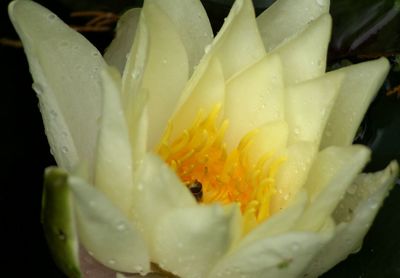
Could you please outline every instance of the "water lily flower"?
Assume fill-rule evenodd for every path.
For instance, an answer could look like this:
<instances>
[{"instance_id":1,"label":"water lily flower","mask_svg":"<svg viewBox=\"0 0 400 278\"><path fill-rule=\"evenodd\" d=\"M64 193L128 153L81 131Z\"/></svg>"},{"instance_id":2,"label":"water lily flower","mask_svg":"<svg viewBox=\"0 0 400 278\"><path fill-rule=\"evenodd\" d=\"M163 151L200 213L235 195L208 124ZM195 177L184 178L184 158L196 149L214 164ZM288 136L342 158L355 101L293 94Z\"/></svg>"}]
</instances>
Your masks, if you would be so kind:
<instances>
[{"instance_id":1,"label":"water lily flower","mask_svg":"<svg viewBox=\"0 0 400 278\"><path fill-rule=\"evenodd\" d=\"M128 10L118 23L116 37L103 57L83 36L71 29L50 11L31 1L17 0L9 5L10 17L24 45L51 149L59 168L54 167L46 169L42 221L51 252L58 265L69 277L129 277L135 274L188 277L317 277L360 248L363 239L398 173L398 164L394 161L378 173L360 173L371 156L368 147L351 144L366 109L382 84L389 69L388 60L381 58L326 73L326 58L331 29L328 0L279 0L256 18L251 0L236 0L222 27L214 39L207 16L199 0L145 0L143 8Z\"/></svg>"}]
</instances>

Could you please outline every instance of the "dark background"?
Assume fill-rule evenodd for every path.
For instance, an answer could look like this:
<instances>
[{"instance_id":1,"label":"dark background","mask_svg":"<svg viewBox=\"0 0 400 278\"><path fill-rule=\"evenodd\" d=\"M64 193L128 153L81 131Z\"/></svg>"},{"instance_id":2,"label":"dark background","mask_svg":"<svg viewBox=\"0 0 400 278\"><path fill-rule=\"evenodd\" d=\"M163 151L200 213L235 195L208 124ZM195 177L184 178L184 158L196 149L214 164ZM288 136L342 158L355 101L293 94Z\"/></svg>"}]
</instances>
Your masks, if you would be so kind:
<instances>
[{"instance_id":1,"label":"dark background","mask_svg":"<svg viewBox=\"0 0 400 278\"><path fill-rule=\"evenodd\" d=\"M2 174L3 180L0 191L1 245L2 257L0 261L1 277L64 277L55 266L48 252L40 222L40 212L43 175L44 168L54 164L45 135L35 93L31 89L32 82L23 50L13 41L18 39L9 21L6 8L9 0L0 0L0 113ZM387 91L400 84L400 69L399 60L395 60L400 51L400 5L393 0L332 0L331 12L334 19L333 39L328 63L332 68L345 64L386 55L392 62L392 71L382 90L371 107L361 127L357 141L369 145L374 149L373 159L366 171L381 169L393 158L400 160L400 98L394 94L387 97ZM392 191L365 240L363 248L359 253L353 255L323 276L327 278L334 277L386 277L395 278L400 276L400 189L397 185ZM44 0L38 1L56 13L68 23L75 25L84 25L88 20L71 18L70 13L74 11L89 10L99 10L120 13L129 7L140 5L140 1L118 0L114 1ZM211 19L214 29L218 30L233 1L225 0L211 0L203 2ZM103 32L87 32L83 33L99 48L104 49L112 38L113 32L107 30ZM273 2L272 0L254 0L258 13ZM356 40L362 43L356 45L351 44Z\"/></svg>"}]
</instances>

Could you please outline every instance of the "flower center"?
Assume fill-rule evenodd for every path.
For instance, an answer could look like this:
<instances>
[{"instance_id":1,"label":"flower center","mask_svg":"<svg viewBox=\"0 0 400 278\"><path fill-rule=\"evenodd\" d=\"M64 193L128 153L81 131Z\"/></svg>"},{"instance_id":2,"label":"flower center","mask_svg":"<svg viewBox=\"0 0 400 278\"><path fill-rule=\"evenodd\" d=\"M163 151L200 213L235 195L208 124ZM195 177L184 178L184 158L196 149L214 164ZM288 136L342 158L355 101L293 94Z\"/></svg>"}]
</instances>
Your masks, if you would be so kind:
<instances>
[{"instance_id":1,"label":"flower center","mask_svg":"<svg viewBox=\"0 0 400 278\"><path fill-rule=\"evenodd\" d=\"M220 107L216 107L209 115L203 116L201 112L190 128L183 131L181 135L171 142L171 135L172 125L170 124L162 139L161 143L158 149L158 153L164 160L178 175L192 193L198 202L205 203L218 203L223 204L238 203L244 219L244 232L247 232L264 220L270 215L270 205L271 197L275 192L274 184L276 173L284 158L273 158L273 153L268 153L262 156L255 165L250 163L248 149L252 142L252 137L257 134L257 130L253 130L243 137L237 147L228 153L223 140L228 123L226 120L217 125Z\"/></svg>"}]
</instances>

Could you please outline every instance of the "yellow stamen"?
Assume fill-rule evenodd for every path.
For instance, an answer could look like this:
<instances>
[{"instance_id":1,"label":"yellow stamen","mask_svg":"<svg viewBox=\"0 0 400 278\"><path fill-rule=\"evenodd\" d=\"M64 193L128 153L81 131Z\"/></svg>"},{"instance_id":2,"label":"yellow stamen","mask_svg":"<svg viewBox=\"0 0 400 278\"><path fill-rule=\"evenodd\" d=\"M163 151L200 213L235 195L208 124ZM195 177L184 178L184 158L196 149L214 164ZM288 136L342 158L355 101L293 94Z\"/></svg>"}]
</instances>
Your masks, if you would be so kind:
<instances>
[{"instance_id":1,"label":"yellow stamen","mask_svg":"<svg viewBox=\"0 0 400 278\"><path fill-rule=\"evenodd\" d=\"M246 233L270 216L270 201L275 191L275 176L280 166L285 160L281 157L275 158L273 153L264 154L255 165L250 164L248 149L259 130L254 130L245 135L235 149L228 153L223 140L228 124L227 120L217 125L220 107L219 105L208 115L203 117L204 112L200 111L192 126L171 142L171 135L172 125L170 124L162 139L157 152L177 174L185 184L192 184L199 181L202 186L202 203L218 203L222 204L239 203L242 212L244 221L243 231Z\"/></svg>"}]
</instances>

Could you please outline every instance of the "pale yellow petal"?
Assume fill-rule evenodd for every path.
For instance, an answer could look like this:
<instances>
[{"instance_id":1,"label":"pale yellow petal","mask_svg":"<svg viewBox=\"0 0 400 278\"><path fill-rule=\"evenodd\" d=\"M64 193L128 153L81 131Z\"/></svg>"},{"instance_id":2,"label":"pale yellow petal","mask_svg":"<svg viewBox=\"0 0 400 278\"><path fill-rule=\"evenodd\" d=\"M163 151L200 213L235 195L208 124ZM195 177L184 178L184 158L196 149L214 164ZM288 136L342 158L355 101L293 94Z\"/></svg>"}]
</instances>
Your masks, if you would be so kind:
<instances>
[{"instance_id":1,"label":"pale yellow petal","mask_svg":"<svg viewBox=\"0 0 400 278\"><path fill-rule=\"evenodd\" d=\"M306 181L309 171L317 151L317 148L314 143L310 142L301 141L288 147L286 151L281 154L286 160L281 166L277 173L275 184L276 193L272 196L271 203L271 211L275 213L287 207L287 206L298 194Z\"/></svg>"},{"instance_id":2,"label":"pale yellow petal","mask_svg":"<svg viewBox=\"0 0 400 278\"><path fill-rule=\"evenodd\" d=\"M104 53L104 59L108 64L117 68L121 74L123 73L127 59L128 53L130 52L135 37L141 10L140 8L134 8L125 12L120 18L117 24L115 37Z\"/></svg>"},{"instance_id":3,"label":"pale yellow petal","mask_svg":"<svg viewBox=\"0 0 400 278\"><path fill-rule=\"evenodd\" d=\"M101 111L101 79L100 74L105 64L98 50L93 46L81 35L70 28L51 12L33 1L20 1L12 2L9 7L9 15L22 41L28 60L31 73L35 82L33 86L38 95L40 107L42 113L47 136L53 153L58 165L70 171L75 167L78 161L86 161L91 175L99 125L98 121Z\"/></svg>"},{"instance_id":4,"label":"pale yellow petal","mask_svg":"<svg viewBox=\"0 0 400 278\"><path fill-rule=\"evenodd\" d=\"M143 160L134 188L133 196L132 213L134 218L137 222L139 227L143 232L150 247L150 251L153 257L155 248L152 236L156 227L158 222L164 217L163 215L176 208L185 209L196 205L196 201L189 191L172 170L156 155L148 153Z\"/></svg>"},{"instance_id":5,"label":"pale yellow petal","mask_svg":"<svg viewBox=\"0 0 400 278\"><path fill-rule=\"evenodd\" d=\"M281 0L277 1L257 17L257 22L266 50L270 51L281 44L286 42L294 37L305 29L310 22L329 12L329 0Z\"/></svg>"},{"instance_id":6,"label":"pale yellow petal","mask_svg":"<svg viewBox=\"0 0 400 278\"><path fill-rule=\"evenodd\" d=\"M150 264L148 251L142 235L134 224L129 221L104 195L82 180L71 176L68 181L72 191L74 199L78 231L80 241L88 251L90 255L107 267L117 271L140 273L146 274L150 269Z\"/></svg>"},{"instance_id":7,"label":"pale yellow petal","mask_svg":"<svg viewBox=\"0 0 400 278\"><path fill-rule=\"evenodd\" d=\"M156 225L154 237L157 261L162 268L172 273L181 277L206 277L208 273L215 264L230 248L237 238L241 230L240 217L240 209L236 206L222 207L218 205L212 205L208 206L198 206L190 208L173 210L165 214Z\"/></svg>"},{"instance_id":8,"label":"pale yellow petal","mask_svg":"<svg viewBox=\"0 0 400 278\"><path fill-rule=\"evenodd\" d=\"M132 201L133 179L132 153L128 129L121 103L120 96L120 77L118 72L114 72L115 79L112 78L112 71L107 71L102 74L103 80L102 84L103 90L103 105L98 142L98 147L96 155L96 160L94 182L95 186L109 198L113 203L117 207L126 214L130 211Z\"/></svg>"},{"instance_id":9,"label":"pale yellow petal","mask_svg":"<svg viewBox=\"0 0 400 278\"><path fill-rule=\"evenodd\" d=\"M173 139L182 133L184 129L188 129L194 122L199 113L201 112L203 116L207 115L219 105L223 111L223 107L225 95L225 83L221 65L217 59L212 59L208 65L207 69L196 84L187 100L185 102L174 116L171 122L173 129L171 139Z\"/></svg>"},{"instance_id":10,"label":"pale yellow petal","mask_svg":"<svg viewBox=\"0 0 400 278\"><path fill-rule=\"evenodd\" d=\"M327 217L325 226L319 233L293 231L261 239L236 249L228 254L224 259L220 261L212 271L210 277L238 278L243 277L253 278L266 277L273 277L286 278L301 277L306 266L311 262L313 258L321 249L321 247L329 241L333 234L334 225L332 220Z\"/></svg>"},{"instance_id":11,"label":"pale yellow petal","mask_svg":"<svg viewBox=\"0 0 400 278\"><path fill-rule=\"evenodd\" d=\"M189 67L189 73L190 75L204 54L205 47L211 43L213 38L213 32L205 10L200 0L167 0L169 1L161 0L147 0L147 2L152 2L157 4L169 18L174 25L178 32L187 54Z\"/></svg>"},{"instance_id":12,"label":"pale yellow petal","mask_svg":"<svg viewBox=\"0 0 400 278\"><path fill-rule=\"evenodd\" d=\"M330 115L322 138L321 147L322 148L332 145L346 146L352 143L358 128L371 102L382 85L390 68L389 63L385 57L377 60L365 62L340 69L336 71L346 74L337 99Z\"/></svg>"},{"instance_id":13,"label":"pale yellow petal","mask_svg":"<svg viewBox=\"0 0 400 278\"><path fill-rule=\"evenodd\" d=\"M232 78L227 84L224 111L224 118L228 120L229 124L225 138L229 149L236 147L242 137L250 131L272 121L283 120L284 116L284 84L282 74L281 61L277 55L266 57L259 62Z\"/></svg>"},{"instance_id":14,"label":"pale yellow petal","mask_svg":"<svg viewBox=\"0 0 400 278\"><path fill-rule=\"evenodd\" d=\"M278 53L282 60L285 83L290 84L294 84L318 77L325 73L328 46L330 38L332 21L329 14L325 14L309 24L307 28L294 39L274 49L271 53Z\"/></svg>"},{"instance_id":15,"label":"pale yellow petal","mask_svg":"<svg viewBox=\"0 0 400 278\"><path fill-rule=\"evenodd\" d=\"M307 270L308 277L317 277L331 268L340 261L345 259L350 253L355 252L361 247L363 239L369 229L385 198L392 187L398 174L398 163L394 160L386 169L376 173L366 174L359 175L352 185L348 189L343 199L334 212L333 216L337 225L334 237L321 251L315 258Z\"/></svg>"},{"instance_id":16,"label":"pale yellow petal","mask_svg":"<svg viewBox=\"0 0 400 278\"><path fill-rule=\"evenodd\" d=\"M324 222L324 221L334 210L344 195L347 189L355 178L361 171L370 158L370 153L369 149L361 145L353 145L346 147L340 147L332 146L320 152L314 162L307 180L305 186L310 198L309 204L301 218L296 226L301 229L308 230L318 230Z\"/></svg>"},{"instance_id":17,"label":"pale yellow petal","mask_svg":"<svg viewBox=\"0 0 400 278\"><path fill-rule=\"evenodd\" d=\"M337 72L333 72L324 75L319 78L288 87L286 91L285 102L285 114L289 127L289 145L299 141L309 141L319 145L322 135L324 129L330 113L338 94L343 78L343 74Z\"/></svg>"}]
</instances>

